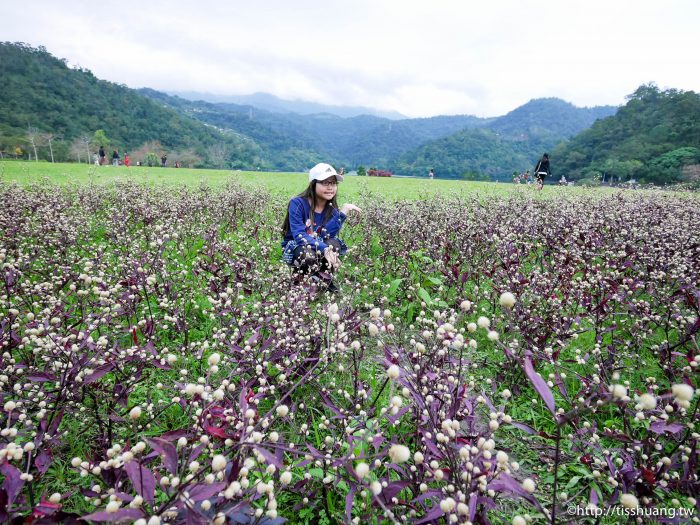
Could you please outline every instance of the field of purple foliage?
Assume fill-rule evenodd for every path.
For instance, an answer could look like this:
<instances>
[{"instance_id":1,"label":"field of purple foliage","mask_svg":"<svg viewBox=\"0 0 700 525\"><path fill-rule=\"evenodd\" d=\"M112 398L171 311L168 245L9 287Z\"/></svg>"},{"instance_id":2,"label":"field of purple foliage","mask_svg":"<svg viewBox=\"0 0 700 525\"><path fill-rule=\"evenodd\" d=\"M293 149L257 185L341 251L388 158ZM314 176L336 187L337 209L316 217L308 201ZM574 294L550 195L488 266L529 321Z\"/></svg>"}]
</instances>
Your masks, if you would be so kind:
<instances>
[{"instance_id":1,"label":"field of purple foliage","mask_svg":"<svg viewBox=\"0 0 700 525\"><path fill-rule=\"evenodd\" d=\"M286 201L233 184L217 190L115 185L70 187L0 185L0 522L184 524L371 523L650 523L641 513L654 511L669 523L696 521L699 509L700 225L699 200L693 195L624 191L610 195L559 192L543 197L525 188L508 196L389 203L375 195L361 195L362 218L343 228L342 236L351 247L338 275L341 293L332 296L309 283L294 283L280 253L280 230ZM596 509L625 508L625 518L595 518ZM577 506L589 510L586 518L567 511Z\"/></svg>"}]
</instances>

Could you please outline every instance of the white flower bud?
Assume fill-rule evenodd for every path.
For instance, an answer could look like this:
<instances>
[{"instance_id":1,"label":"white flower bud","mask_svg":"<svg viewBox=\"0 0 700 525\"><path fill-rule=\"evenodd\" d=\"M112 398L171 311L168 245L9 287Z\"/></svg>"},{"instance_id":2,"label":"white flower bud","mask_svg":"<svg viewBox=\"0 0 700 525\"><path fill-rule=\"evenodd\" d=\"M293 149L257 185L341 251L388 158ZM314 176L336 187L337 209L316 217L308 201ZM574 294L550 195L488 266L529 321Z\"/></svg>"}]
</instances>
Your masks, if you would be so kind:
<instances>
[{"instance_id":1,"label":"white flower bud","mask_svg":"<svg viewBox=\"0 0 700 525\"><path fill-rule=\"evenodd\" d=\"M222 455L218 454L220 455L215 455L212 460L212 469L214 472L218 472L224 470L226 467L227 462L226 458Z\"/></svg>"},{"instance_id":2,"label":"white flower bud","mask_svg":"<svg viewBox=\"0 0 700 525\"><path fill-rule=\"evenodd\" d=\"M410 452L408 448L403 445L395 444L390 447L389 452L389 456L392 462L397 463L402 463L407 461L410 457Z\"/></svg>"},{"instance_id":3,"label":"white flower bud","mask_svg":"<svg viewBox=\"0 0 700 525\"><path fill-rule=\"evenodd\" d=\"M513 308L516 302L515 296L510 292L505 292L500 295L499 301L500 305L506 308Z\"/></svg>"}]
</instances>

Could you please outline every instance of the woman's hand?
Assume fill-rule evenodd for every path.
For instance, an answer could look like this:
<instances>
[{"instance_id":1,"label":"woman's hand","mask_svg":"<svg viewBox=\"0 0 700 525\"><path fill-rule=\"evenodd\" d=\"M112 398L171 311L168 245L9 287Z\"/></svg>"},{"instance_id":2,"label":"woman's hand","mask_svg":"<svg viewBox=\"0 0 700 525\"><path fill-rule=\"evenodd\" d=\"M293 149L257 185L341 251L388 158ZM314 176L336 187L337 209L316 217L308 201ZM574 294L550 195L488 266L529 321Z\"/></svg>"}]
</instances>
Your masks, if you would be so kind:
<instances>
[{"instance_id":1,"label":"woman's hand","mask_svg":"<svg viewBox=\"0 0 700 525\"><path fill-rule=\"evenodd\" d=\"M339 255L336 251L332 246L328 246L324 251L323 254L328 263L333 270L337 270L341 263Z\"/></svg>"},{"instance_id":2,"label":"woman's hand","mask_svg":"<svg viewBox=\"0 0 700 525\"><path fill-rule=\"evenodd\" d=\"M341 213L345 214L346 216L351 214L360 214L362 211L359 207L353 204L347 203L346 203L342 205L341 210L340 208Z\"/></svg>"}]
</instances>

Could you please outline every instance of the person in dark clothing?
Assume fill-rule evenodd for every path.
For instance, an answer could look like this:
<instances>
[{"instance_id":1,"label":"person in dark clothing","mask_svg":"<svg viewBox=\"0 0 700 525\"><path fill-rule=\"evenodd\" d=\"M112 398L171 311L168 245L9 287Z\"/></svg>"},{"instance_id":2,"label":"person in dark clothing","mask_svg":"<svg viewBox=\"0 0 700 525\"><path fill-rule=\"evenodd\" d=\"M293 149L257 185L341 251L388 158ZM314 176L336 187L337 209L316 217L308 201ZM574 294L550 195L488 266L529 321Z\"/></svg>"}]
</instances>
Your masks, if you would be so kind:
<instances>
[{"instance_id":1,"label":"person in dark clothing","mask_svg":"<svg viewBox=\"0 0 700 525\"><path fill-rule=\"evenodd\" d=\"M287 213L282 229L283 237L282 243L284 261L290 266L297 275L311 274L313 280L323 283L329 291L337 291L337 287L332 279L332 273L339 268L341 263L340 256L346 253L347 247L343 241L338 238L338 234L349 213L361 213L360 207L347 203L339 208L336 200L338 183L343 181L343 175L328 164L320 163L309 171L309 185L305 191L290 200Z\"/></svg>"},{"instance_id":2,"label":"person in dark clothing","mask_svg":"<svg viewBox=\"0 0 700 525\"><path fill-rule=\"evenodd\" d=\"M99 156L99 163L100 165L104 165L105 163L106 153L103 146L100 146L98 154Z\"/></svg>"},{"instance_id":3,"label":"person in dark clothing","mask_svg":"<svg viewBox=\"0 0 700 525\"><path fill-rule=\"evenodd\" d=\"M112 162L113 166L119 166L120 155L119 154L117 150L114 150L112 156Z\"/></svg>"},{"instance_id":4,"label":"person in dark clothing","mask_svg":"<svg viewBox=\"0 0 700 525\"><path fill-rule=\"evenodd\" d=\"M536 166L534 171L536 180L537 180L539 190L543 189L544 178L550 175L550 165L548 153L544 153L542 157Z\"/></svg>"},{"instance_id":5,"label":"person in dark clothing","mask_svg":"<svg viewBox=\"0 0 700 525\"><path fill-rule=\"evenodd\" d=\"M162 161L161 167L166 167L167 159L167 155L165 154L163 154L161 158L161 163Z\"/></svg>"}]
</instances>

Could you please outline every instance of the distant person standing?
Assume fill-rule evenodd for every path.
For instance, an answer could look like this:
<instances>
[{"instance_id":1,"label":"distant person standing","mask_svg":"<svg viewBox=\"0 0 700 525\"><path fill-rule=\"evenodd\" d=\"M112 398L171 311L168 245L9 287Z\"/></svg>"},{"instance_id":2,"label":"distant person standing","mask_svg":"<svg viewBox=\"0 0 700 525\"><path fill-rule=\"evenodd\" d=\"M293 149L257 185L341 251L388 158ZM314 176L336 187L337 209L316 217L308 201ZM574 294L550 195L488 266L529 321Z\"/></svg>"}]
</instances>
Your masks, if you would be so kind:
<instances>
[{"instance_id":1,"label":"distant person standing","mask_svg":"<svg viewBox=\"0 0 700 525\"><path fill-rule=\"evenodd\" d=\"M106 154L103 146L100 146L98 154L99 156L99 163L100 165L104 165L105 164Z\"/></svg>"},{"instance_id":2,"label":"distant person standing","mask_svg":"<svg viewBox=\"0 0 700 525\"><path fill-rule=\"evenodd\" d=\"M124 165L127 167L131 166L130 165L130 159L128 153L125 153L124 156Z\"/></svg>"},{"instance_id":3,"label":"distant person standing","mask_svg":"<svg viewBox=\"0 0 700 525\"><path fill-rule=\"evenodd\" d=\"M550 175L550 166L548 153L544 153L542 157L536 166L534 171L538 186L539 191L543 188L544 178Z\"/></svg>"},{"instance_id":4,"label":"distant person standing","mask_svg":"<svg viewBox=\"0 0 700 525\"><path fill-rule=\"evenodd\" d=\"M430 180L434 179L434 169L430 169L428 176Z\"/></svg>"},{"instance_id":5,"label":"distant person standing","mask_svg":"<svg viewBox=\"0 0 700 525\"><path fill-rule=\"evenodd\" d=\"M161 167L166 167L167 161L167 155L164 153L161 158Z\"/></svg>"},{"instance_id":6,"label":"distant person standing","mask_svg":"<svg viewBox=\"0 0 700 525\"><path fill-rule=\"evenodd\" d=\"M119 166L120 154L119 156L118 150L113 150L112 158L112 162L113 166Z\"/></svg>"}]
</instances>

